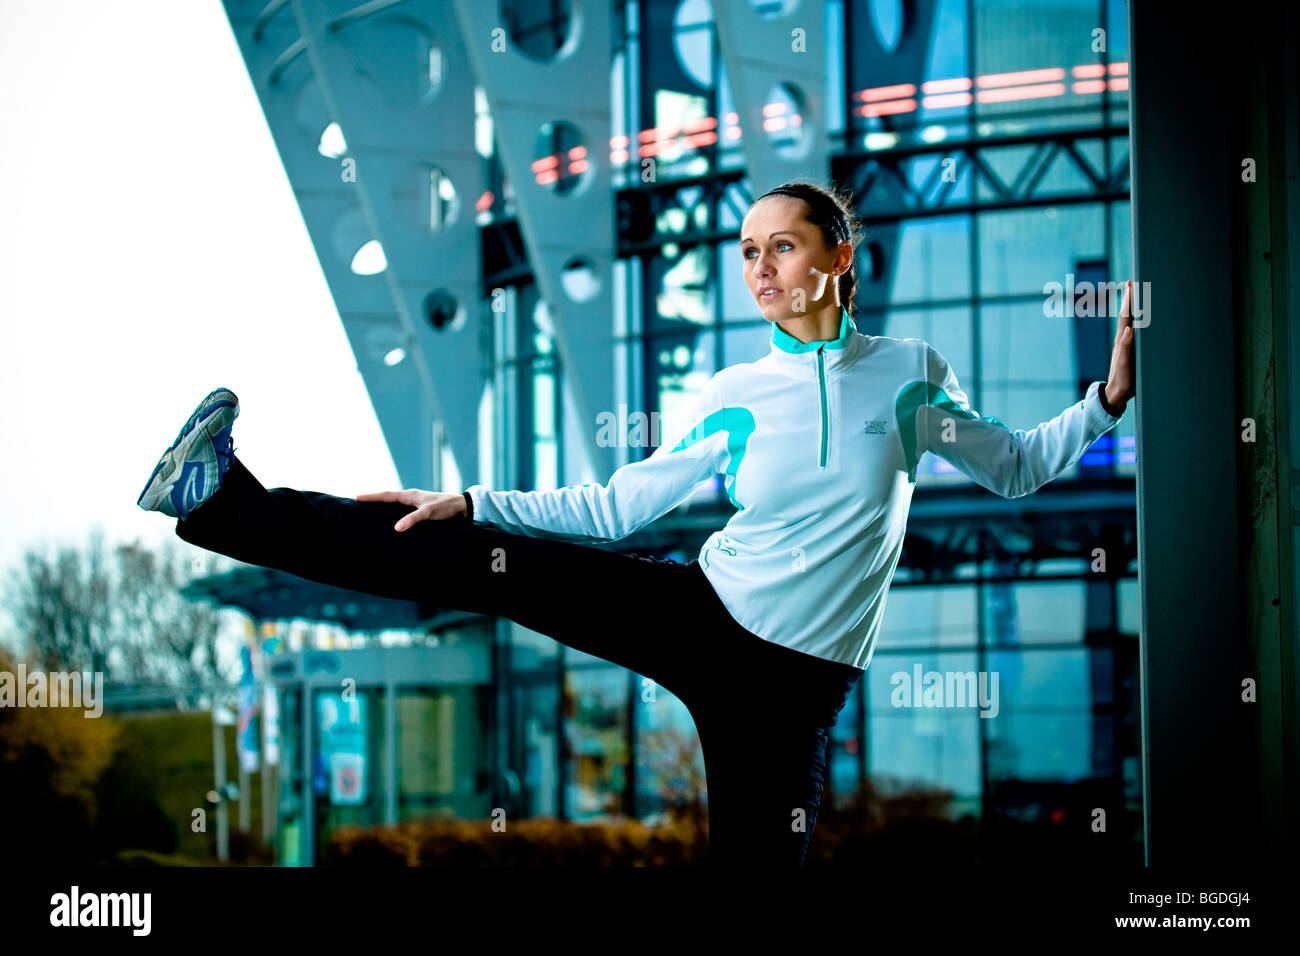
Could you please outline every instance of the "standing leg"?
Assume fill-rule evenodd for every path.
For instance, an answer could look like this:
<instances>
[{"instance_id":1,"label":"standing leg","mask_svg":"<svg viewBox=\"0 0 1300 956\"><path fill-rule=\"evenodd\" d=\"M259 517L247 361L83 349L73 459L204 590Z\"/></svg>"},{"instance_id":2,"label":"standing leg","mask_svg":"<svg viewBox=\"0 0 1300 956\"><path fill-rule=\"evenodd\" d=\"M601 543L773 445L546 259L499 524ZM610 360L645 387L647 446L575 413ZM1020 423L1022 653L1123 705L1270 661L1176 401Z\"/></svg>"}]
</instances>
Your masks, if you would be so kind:
<instances>
[{"instance_id":1,"label":"standing leg","mask_svg":"<svg viewBox=\"0 0 1300 956\"><path fill-rule=\"evenodd\" d=\"M681 697L710 675L693 662L702 634L676 610L682 600L689 602L702 579L680 563L650 559L567 541L513 534L460 519L428 519L398 533L392 526L413 509L398 502L364 502L319 492L279 487L266 490L236 456L220 489L186 518L178 520L176 534L192 544L256 565L274 568L317 582L386 597L505 617L563 643L651 678Z\"/></svg>"},{"instance_id":2,"label":"standing leg","mask_svg":"<svg viewBox=\"0 0 1300 956\"><path fill-rule=\"evenodd\" d=\"M709 863L721 867L802 867L817 819L828 770L828 742L838 714L864 671L860 669L814 657L759 638L736 625L718 644L718 650L730 663L728 676L712 695L698 699L692 709L704 753L709 805Z\"/></svg>"},{"instance_id":3,"label":"standing leg","mask_svg":"<svg viewBox=\"0 0 1300 956\"><path fill-rule=\"evenodd\" d=\"M817 819L827 771L827 746L830 729L790 723L778 725L741 716L736 719L696 722L705 756L709 810L709 862L714 866L795 868L803 865Z\"/></svg>"}]
</instances>

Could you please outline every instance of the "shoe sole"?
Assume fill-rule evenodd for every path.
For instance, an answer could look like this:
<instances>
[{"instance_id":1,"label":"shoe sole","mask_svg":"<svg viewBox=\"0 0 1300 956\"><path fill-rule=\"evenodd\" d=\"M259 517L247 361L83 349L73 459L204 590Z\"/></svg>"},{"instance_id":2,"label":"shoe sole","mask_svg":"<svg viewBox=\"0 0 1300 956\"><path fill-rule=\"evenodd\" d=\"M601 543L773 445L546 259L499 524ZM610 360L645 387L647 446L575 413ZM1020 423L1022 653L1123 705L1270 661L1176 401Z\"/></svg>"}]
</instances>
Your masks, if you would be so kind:
<instances>
[{"instance_id":1,"label":"shoe sole","mask_svg":"<svg viewBox=\"0 0 1300 956\"><path fill-rule=\"evenodd\" d=\"M166 449L150 476L136 502L143 510L162 511L160 504L169 497L178 477L184 477L184 464L189 458L189 452L200 437L196 432L201 431L205 440L212 440L213 434L208 428L212 418L226 408L232 408L234 412L229 422L222 425L223 429L232 424L239 414L238 399L231 390L223 387L215 389L202 399L191 415L182 426L172 444ZM229 396L229 400L212 401L217 396Z\"/></svg>"}]
</instances>

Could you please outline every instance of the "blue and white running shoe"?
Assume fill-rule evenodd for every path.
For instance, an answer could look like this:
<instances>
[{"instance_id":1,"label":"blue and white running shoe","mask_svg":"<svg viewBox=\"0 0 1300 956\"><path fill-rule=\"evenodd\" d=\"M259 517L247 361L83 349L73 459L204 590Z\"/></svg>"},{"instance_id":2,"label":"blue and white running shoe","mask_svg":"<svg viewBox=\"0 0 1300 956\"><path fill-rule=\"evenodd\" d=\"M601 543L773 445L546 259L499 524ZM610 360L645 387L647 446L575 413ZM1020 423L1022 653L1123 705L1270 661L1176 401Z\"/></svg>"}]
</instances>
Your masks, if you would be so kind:
<instances>
[{"instance_id":1,"label":"blue and white running shoe","mask_svg":"<svg viewBox=\"0 0 1300 956\"><path fill-rule=\"evenodd\" d=\"M139 506L145 510L155 510L175 518L186 518L218 490L233 460L232 424L239 412L237 396L229 389L217 388L205 397L181 428L172 444L162 455L138 499Z\"/></svg>"}]
</instances>

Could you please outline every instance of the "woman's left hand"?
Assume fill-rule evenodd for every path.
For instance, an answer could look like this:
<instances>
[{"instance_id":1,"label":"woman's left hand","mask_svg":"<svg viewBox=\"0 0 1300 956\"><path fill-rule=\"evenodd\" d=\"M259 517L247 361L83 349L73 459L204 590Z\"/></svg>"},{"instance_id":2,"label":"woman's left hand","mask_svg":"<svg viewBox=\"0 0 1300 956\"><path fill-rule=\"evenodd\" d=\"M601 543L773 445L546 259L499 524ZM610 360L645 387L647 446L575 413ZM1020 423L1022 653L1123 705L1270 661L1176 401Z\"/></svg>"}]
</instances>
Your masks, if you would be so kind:
<instances>
[{"instance_id":1,"label":"woman's left hand","mask_svg":"<svg viewBox=\"0 0 1300 956\"><path fill-rule=\"evenodd\" d=\"M398 502L416 509L397 521L394 527L395 531L401 532L421 521L430 519L441 520L467 515L467 508L464 496L460 494L426 491L418 489L405 489L400 491L387 491L357 495L356 500L363 501Z\"/></svg>"},{"instance_id":2,"label":"woman's left hand","mask_svg":"<svg viewBox=\"0 0 1300 956\"><path fill-rule=\"evenodd\" d=\"M1131 311L1133 290L1132 280L1127 281L1104 396L1107 403L1115 409L1123 411L1129 399L1135 396L1135 377L1133 367L1133 332Z\"/></svg>"}]
</instances>

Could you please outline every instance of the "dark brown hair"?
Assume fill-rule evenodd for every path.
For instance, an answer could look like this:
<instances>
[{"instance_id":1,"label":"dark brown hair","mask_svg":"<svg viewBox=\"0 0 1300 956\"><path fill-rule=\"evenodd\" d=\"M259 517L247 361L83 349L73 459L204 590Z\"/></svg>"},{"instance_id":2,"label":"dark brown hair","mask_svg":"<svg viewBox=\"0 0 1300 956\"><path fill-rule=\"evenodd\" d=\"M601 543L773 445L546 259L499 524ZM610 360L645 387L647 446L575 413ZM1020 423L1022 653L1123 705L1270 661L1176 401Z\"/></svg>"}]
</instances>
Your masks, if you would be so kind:
<instances>
[{"instance_id":1,"label":"dark brown hair","mask_svg":"<svg viewBox=\"0 0 1300 956\"><path fill-rule=\"evenodd\" d=\"M854 310L854 296L856 292L856 252L860 236L860 224L854 214L851 199L834 188L828 189L804 181L789 181L771 189L754 200L751 207L761 199L774 195L786 195L803 200L808 208L806 219L820 229L827 247L835 249L841 241L850 241L853 251L849 268L838 277L839 300L851 317Z\"/></svg>"}]
</instances>

